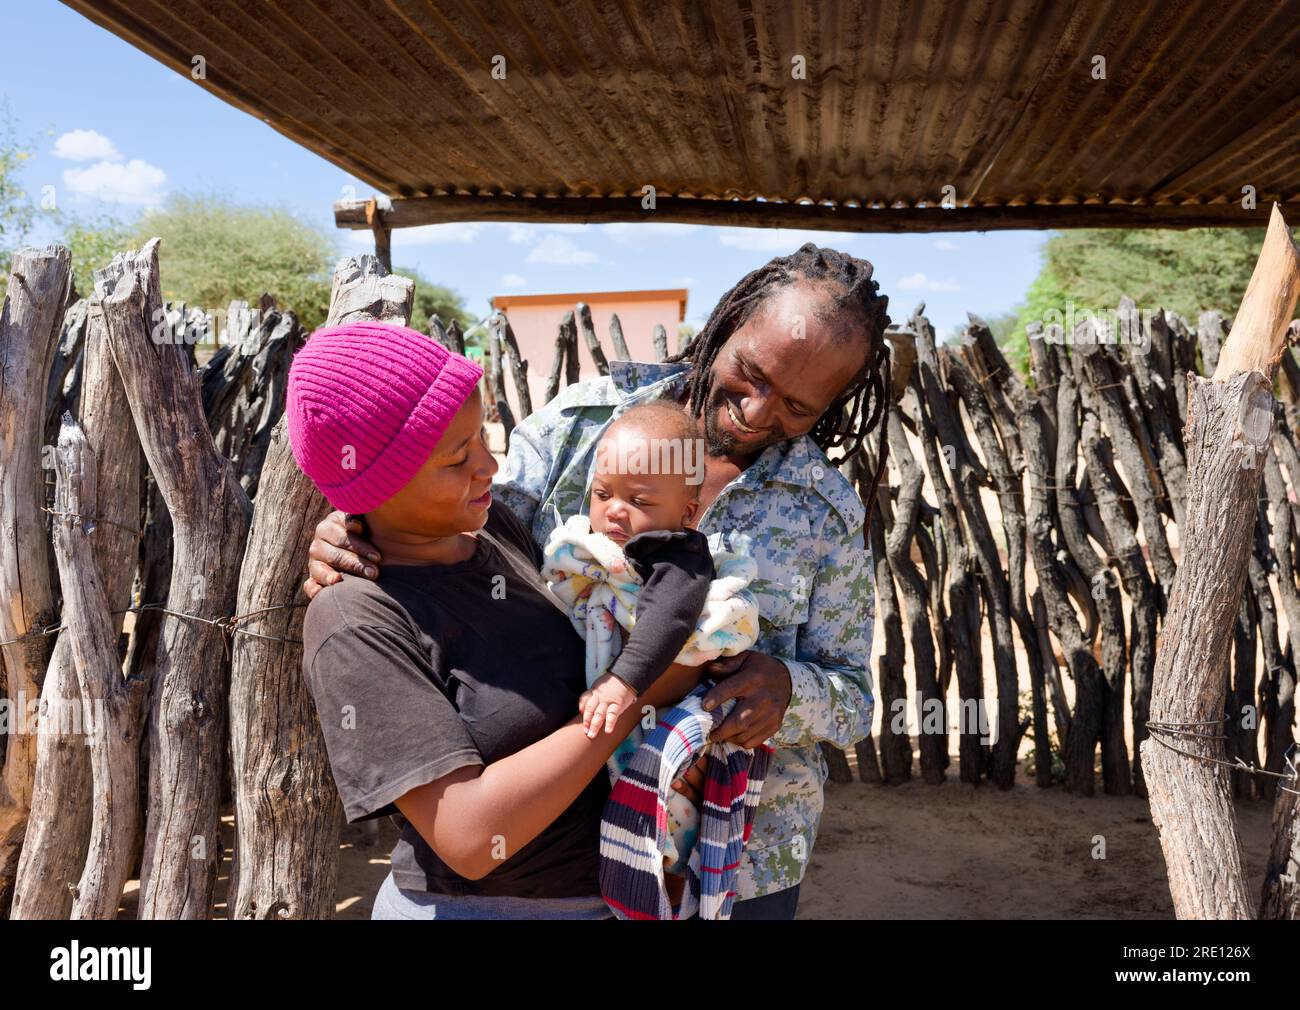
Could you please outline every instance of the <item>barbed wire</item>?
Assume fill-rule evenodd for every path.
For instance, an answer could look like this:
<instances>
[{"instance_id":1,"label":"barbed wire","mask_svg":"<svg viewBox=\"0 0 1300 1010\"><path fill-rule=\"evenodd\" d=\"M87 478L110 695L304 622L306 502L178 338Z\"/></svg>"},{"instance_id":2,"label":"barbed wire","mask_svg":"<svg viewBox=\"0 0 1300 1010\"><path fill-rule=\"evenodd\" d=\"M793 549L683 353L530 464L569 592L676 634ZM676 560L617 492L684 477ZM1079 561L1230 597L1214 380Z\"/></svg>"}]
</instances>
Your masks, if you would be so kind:
<instances>
[{"instance_id":1,"label":"barbed wire","mask_svg":"<svg viewBox=\"0 0 1300 1010\"><path fill-rule=\"evenodd\" d=\"M303 644L302 640L288 637L272 636L235 627L236 623L273 610L308 606L308 602L296 602L275 605L244 613L215 618L208 618L197 615L169 609L164 602L146 604L110 611L111 616L155 610L171 616L212 626L224 632L223 643L226 658L230 658L225 635L240 634L269 641L283 642L293 644ZM55 634L66 629L68 625L54 624L39 628L32 628L18 637L0 642L0 646L23 643L44 636Z\"/></svg>"},{"instance_id":2,"label":"barbed wire","mask_svg":"<svg viewBox=\"0 0 1300 1010\"><path fill-rule=\"evenodd\" d=\"M1201 761L1256 775L1263 775L1289 782L1300 782L1300 770L1293 759L1297 744L1292 742L1282 757L1288 771L1284 773L1274 772L1246 762L1238 757L1230 761L1182 749L1162 739L1162 735L1214 740L1228 740L1227 734L1197 732L1186 727L1205 726L1218 726L1231 717L1225 716L1219 719L1179 722L1148 720L1146 727L1151 733L1150 739L1175 753ZM1285 792L1300 796L1300 789L1289 788L1279 783L1278 788Z\"/></svg>"},{"instance_id":3,"label":"barbed wire","mask_svg":"<svg viewBox=\"0 0 1300 1010\"><path fill-rule=\"evenodd\" d=\"M95 516L88 516L83 514L55 509L40 505L40 510L54 516L68 516L83 519L83 526L93 530L93 526L102 523L113 525L126 530L136 536L143 536L143 532L131 526L113 520Z\"/></svg>"},{"instance_id":4,"label":"barbed wire","mask_svg":"<svg viewBox=\"0 0 1300 1010\"><path fill-rule=\"evenodd\" d=\"M226 659L230 658L228 637L238 634L269 641L303 645L303 640L279 636L271 636L234 626L239 622L278 609L289 609L308 606L308 602L294 602L268 606L244 613L215 618L210 618L169 609L164 601L135 606L109 612L111 616L155 610L171 616L212 626L222 631L223 653ZM142 536L141 531L116 521L81 513L40 506L40 510L53 516L70 517L82 520L83 526L88 532L93 532L95 524L104 523L117 526L127 530L138 536ZM18 637L0 642L0 646L23 643L37 638L54 634L66 629L68 625L57 624L38 629L32 628Z\"/></svg>"}]
</instances>

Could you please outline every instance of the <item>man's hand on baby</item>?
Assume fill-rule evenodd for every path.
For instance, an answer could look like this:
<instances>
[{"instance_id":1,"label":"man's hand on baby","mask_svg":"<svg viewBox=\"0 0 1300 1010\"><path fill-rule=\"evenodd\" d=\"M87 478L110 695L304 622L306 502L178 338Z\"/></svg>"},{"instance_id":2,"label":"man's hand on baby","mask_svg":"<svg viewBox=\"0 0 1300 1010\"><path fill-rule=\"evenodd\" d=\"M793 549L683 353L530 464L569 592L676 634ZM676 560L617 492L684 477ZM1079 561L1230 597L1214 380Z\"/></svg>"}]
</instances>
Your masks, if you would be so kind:
<instances>
[{"instance_id":1,"label":"man's hand on baby","mask_svg":"<svg viewBox=\"0 0 1300 1010\"><path fill-rule=\"evenodd\" d=\"M754 748L778 732L792 696L792 685L787 667L777 659L752 650L706 664L706 668L712 676L724 678L704 696L703 707L710 711L730 698L736 698L737 702L728 716L710 735L710 742L731 742L746 748Z\"/></svg>"},{"instance_id":2,"label":"man's hand on baby","mask_svg":"<svg viewBox=\"0 0 1300 1010\"><path fill-rule=\"evenodd\" d=\"M379 551L358 535L364 528L358 519L348 520L346 512L335 510L317 525L315 538L309 548L309 576L302 587L308 599L313 598L320 590L341 580L341 573L345 572L373 579L379 574L376 565L380 559Z\"/></svg>"},{"instance_id":3,"label":"man's hand on baby","mask_svg":"<svg viewBox=\"0 0 1300 1010\"><path fill-rule=\"evenodd\" d=\"M593 739L600 734L602 725L605 733L612 733L620 716L629 709L636 699L636 692L616 676L607 673L598 679L589 690L583 693L579 700L579 708L583 716L583 724L589 738Z\"/></svg>"}]
</instances>

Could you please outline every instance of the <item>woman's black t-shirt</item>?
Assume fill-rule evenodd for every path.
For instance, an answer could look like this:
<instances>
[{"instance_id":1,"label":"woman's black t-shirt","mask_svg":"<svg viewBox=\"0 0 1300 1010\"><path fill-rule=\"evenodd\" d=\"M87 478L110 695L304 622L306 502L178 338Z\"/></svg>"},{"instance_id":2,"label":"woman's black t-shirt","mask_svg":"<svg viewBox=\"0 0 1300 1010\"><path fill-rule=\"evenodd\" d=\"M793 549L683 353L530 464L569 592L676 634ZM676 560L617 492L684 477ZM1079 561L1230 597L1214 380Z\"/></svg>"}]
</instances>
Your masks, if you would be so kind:
<instances>
[{"instance_id":1,"label":"woman's black t-shirt","mask_svg":"<svg viewBox=\"0 0 1300 1010\"><path fill-rule=\"evenodd\" d=\"M392 854L392 873L399 887L445 894L553 898L598 895L599 824L610 787L604 772L535 840L515 852L508 837L494 839L502 864L481 880L464 879L446 866L392 803L408 791L467 765L489 764L517 752L561 728L577 714L577 700L584 689L584 644L564 614L516 569L520 559L537 569L542 555L524 527L504 503L492 503L485 529L515 550L516 566L483 536L470 560L451 565L381 566L377 582L348 575L313 598L304 621L304 670L321 723L333 773L349 822L392 814L401 827L401 839Z\"/></svg>"}]
</instances>

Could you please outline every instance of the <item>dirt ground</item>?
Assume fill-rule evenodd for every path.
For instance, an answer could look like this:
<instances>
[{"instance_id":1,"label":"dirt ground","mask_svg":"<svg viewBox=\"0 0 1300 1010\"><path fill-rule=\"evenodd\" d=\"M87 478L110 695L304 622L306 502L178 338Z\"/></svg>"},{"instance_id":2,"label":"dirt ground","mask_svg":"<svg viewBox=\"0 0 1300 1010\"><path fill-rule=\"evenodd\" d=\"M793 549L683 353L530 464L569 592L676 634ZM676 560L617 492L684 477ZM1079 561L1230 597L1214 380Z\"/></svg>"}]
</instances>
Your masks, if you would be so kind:
<instances>
[{"instance_id":1,"label":"dirt ground","mask_svg":"<svg viewBox=\"0 0 1300 1010\"><path fill-rule=\"evenodd\" d=\"M799 919L883 918L888 919L1172 919L1173 914L1158 837L1144 800L1136 797L1073 797L1059 787L1043 790L1023 782L1005 793L985 785L975 788L955 782L955 764L948 783L932 787L917 779L898 787L828 784L826 809L798 908ZM383 820L377 842L369 842L358 827L346 827L340 851L337 918L368 919L373 897L388 871L388 857L397 835L390 822ZM1242 800L1236 809L1251 892L1259 892L1271 834L1271 804Z\"/></svg>"}]
</instances>

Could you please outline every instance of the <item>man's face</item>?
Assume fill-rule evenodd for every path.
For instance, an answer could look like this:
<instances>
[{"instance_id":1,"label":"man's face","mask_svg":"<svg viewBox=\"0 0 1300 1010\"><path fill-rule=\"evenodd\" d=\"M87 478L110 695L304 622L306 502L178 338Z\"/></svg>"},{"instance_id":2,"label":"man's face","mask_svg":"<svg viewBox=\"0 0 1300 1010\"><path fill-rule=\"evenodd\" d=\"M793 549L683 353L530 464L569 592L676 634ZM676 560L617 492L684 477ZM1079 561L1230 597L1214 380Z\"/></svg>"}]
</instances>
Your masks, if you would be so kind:
<instances>
[{"instance_id":1,"label":"man's face","mask_svg":"<svg viewBox=\"0 0 1300 1010\"><path fill-rule=\"evenodd\" d=\"M720 349L712 367L713 388L704 412L705 435L711 455L752 457L770 445L808 433L837 396L848 386L865 362L866 348L860 340L837 337L833 320L829 325L816 317L826 299L824 291L805 282L780 289L743 324Z\"/></svg>"}]
</instances>

